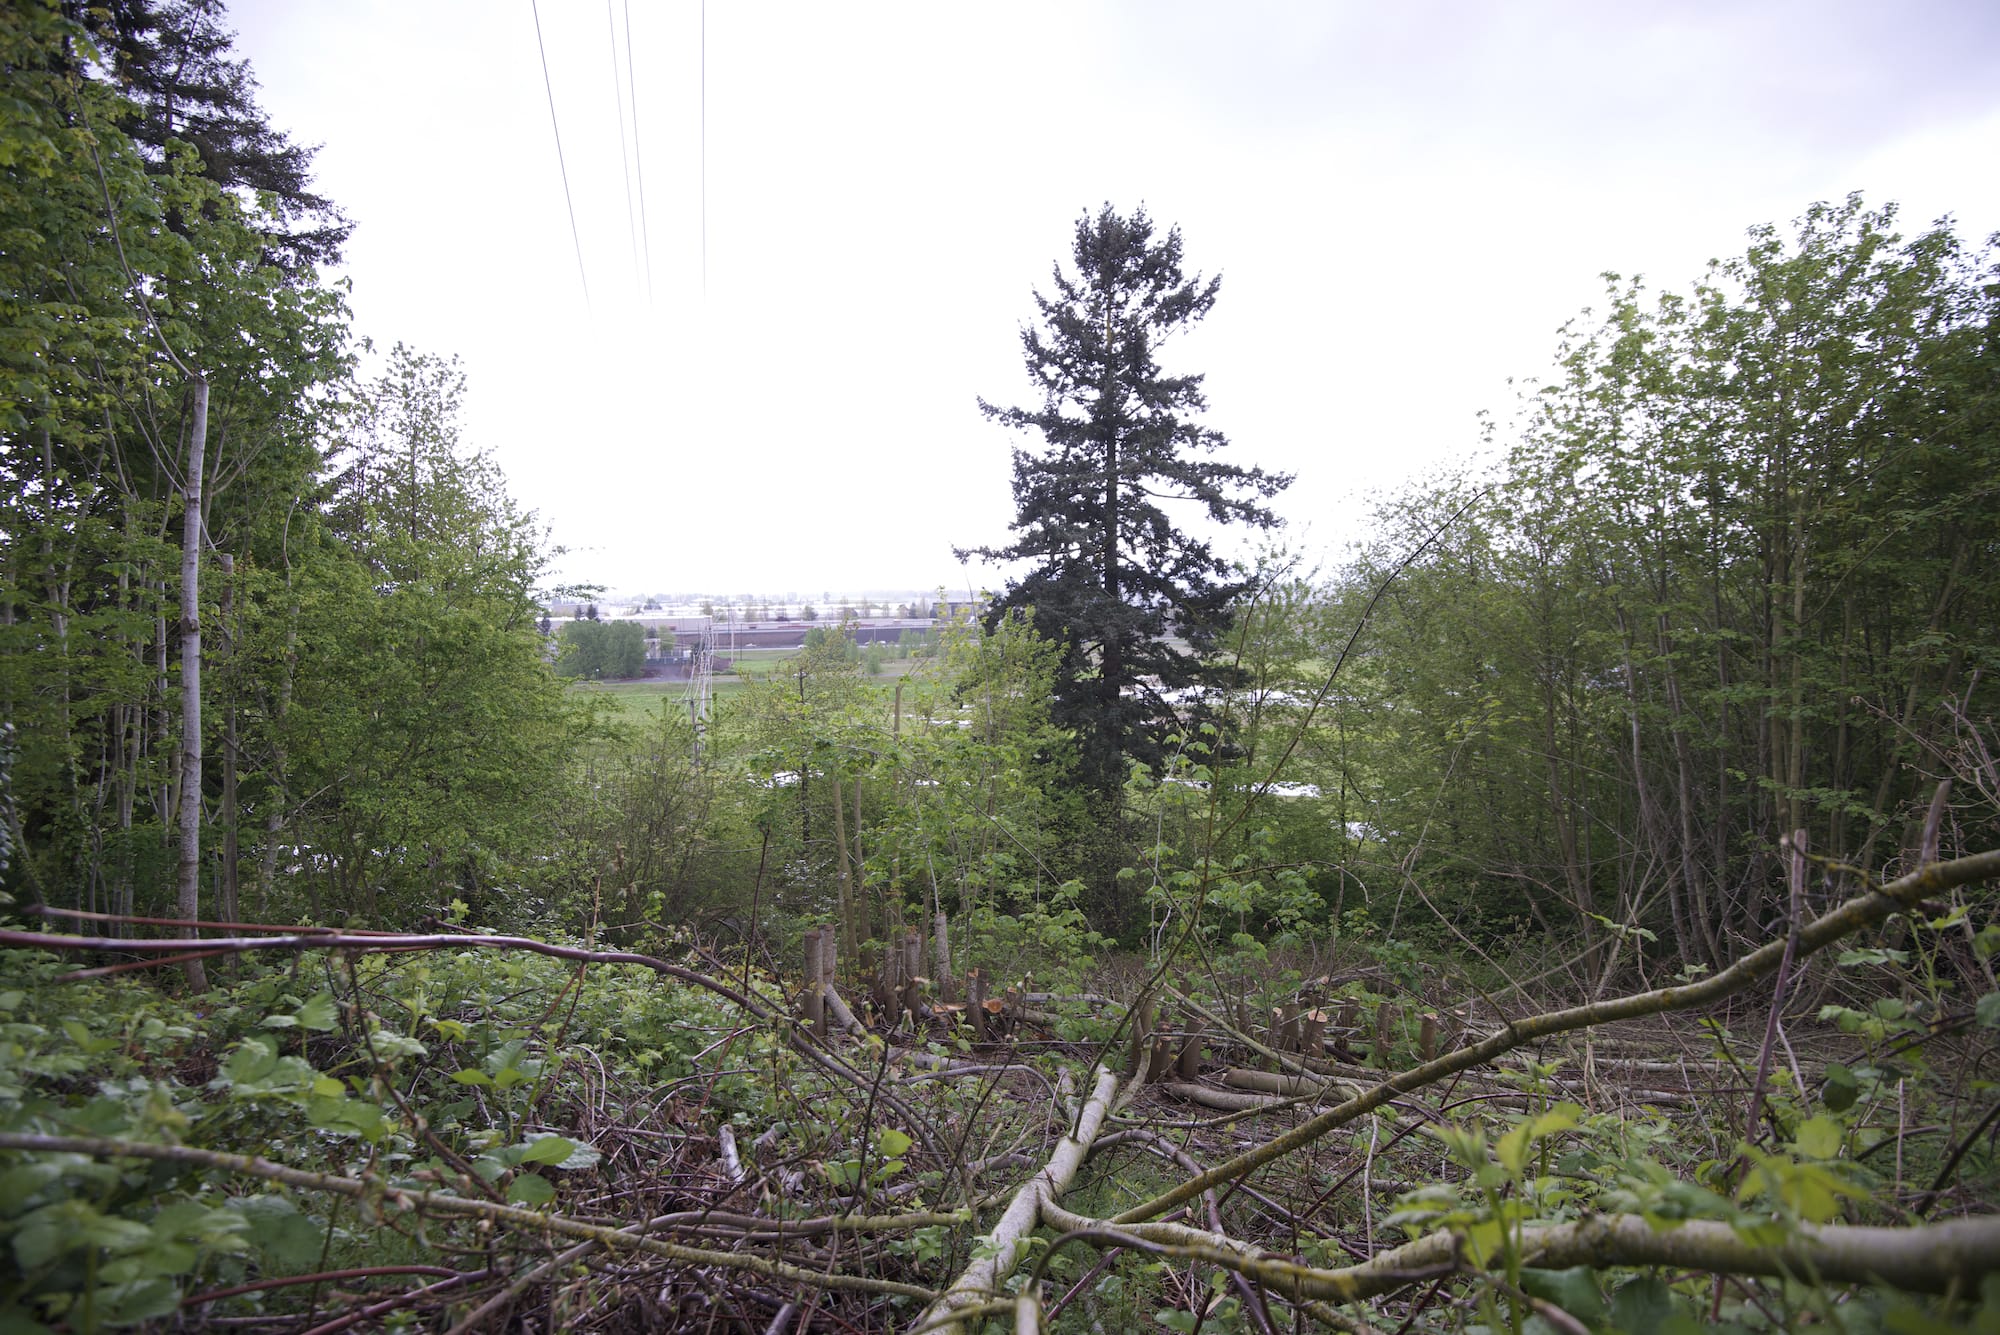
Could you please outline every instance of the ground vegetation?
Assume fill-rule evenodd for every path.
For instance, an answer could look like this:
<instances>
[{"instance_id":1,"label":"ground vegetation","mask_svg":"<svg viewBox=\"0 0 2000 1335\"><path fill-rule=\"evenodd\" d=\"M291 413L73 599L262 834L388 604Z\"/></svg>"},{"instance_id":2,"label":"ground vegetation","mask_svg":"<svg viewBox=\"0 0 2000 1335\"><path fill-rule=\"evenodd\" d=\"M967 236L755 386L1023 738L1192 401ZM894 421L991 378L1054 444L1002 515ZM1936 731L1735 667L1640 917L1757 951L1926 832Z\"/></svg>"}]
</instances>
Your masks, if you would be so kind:
<instances>
[{"instance_id":1,"label":"ground vegetation","mask_svg":"<svg viewBox=\"0 0 2000 1335\"><path fill-rule=\"evenodd\" d=\"M150 113L82 22L33 3L0 9L0 301L0 706L0 1323L13 1330L715 1329L1595 1332L1998 1330L2000 737L1993 722L1994 257L1939 226L1902 238L1887 210L1826 204L1668 298L1618 279L1496 441L1501 466L1394 497L1351 561L1322 574L1275 550L1202 586L1229 594L1193 653L1210 693L1119 724L1154 748L1117 772L1115 902L1098 896L1105 735L1078 713L1077 629L1024 602L936 630L878 666L840 626L709 697L563 678L548 639L545 538L458 423L458 369L402 347L358 371L337 290L271 240L298 223L241 192ZM1191 314L1215 291L1178 273L1178 246L1108 211L1078 229L1136 275L1127 353L1150 350L1145 302ZM1174 436L1142 413L1093 438L1096 401L1051 394L1076 442ZM1083 341L1092 280L1080 268L1043 313Z\"/></svg>"}]
</instances>

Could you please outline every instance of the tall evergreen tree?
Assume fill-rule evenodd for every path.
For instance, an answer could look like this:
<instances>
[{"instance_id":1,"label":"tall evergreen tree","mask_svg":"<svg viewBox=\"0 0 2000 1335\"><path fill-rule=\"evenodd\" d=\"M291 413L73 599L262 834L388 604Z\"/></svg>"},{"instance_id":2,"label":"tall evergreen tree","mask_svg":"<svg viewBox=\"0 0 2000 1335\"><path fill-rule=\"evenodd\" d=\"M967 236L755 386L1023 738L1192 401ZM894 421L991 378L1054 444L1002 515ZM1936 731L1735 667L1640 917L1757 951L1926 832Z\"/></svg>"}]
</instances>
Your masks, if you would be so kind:
<instances>
[{"instance_id":1,"label":"tall evergreen tree","mask_svg":"<svg viewBox=\"0 0 2000 1335\"><path fill-rule=\"evenodd\" d=\"M1198 420L1207 407L1200 374L1167 375L1156 358L1162 343L1200 321L1213 307L1221 280L1184 272L1179 230L1159 235L1143 207L1124 217L1108 205L1075 225L1072 274L1055 265L1050 295L1034 294L1039 320L1021 331L1026 366L1042 397L1034 409L979 403L987 418L1040 437L1040 446L1014 452L1015 541L975 550L983 558L1034 563L987 611L989 627L1017 608L1027 610L1037 631L1063 645L1055 689L1055 720L1077 734L1080 782L1106 799L1116 798L1130 761L1157 762L1175 717L1166 694L1190 686L1227 684L1227 673L1210 661L1233 604L1248 587L1210 543L1177 525L1160 503L1177 500L1199 506L1214 523L1269 528L1278 520L1260 501L1276 495L1292 478L1213 460L1227 438Z\"/></svg>"},{"instance_id":2,"label":"tall evergreen tree","mask_svg":"<svg viewBox=\"0 0 2000 1335\"><path fill-rule=\"evenodd\" d=\"M265 260L298 277L336 261L352 227L333 202L313 189L311 164L316 151L274 128L257 100L258 84L247 60L235 55L223 0L65 0L72 17L92 33L130 107L119 125L146 154L154 172L169 170L171 143L192 147L207 179L223 191L248 193L268 202L268 213L261 221Z\"/></svg>"}]
</instances>

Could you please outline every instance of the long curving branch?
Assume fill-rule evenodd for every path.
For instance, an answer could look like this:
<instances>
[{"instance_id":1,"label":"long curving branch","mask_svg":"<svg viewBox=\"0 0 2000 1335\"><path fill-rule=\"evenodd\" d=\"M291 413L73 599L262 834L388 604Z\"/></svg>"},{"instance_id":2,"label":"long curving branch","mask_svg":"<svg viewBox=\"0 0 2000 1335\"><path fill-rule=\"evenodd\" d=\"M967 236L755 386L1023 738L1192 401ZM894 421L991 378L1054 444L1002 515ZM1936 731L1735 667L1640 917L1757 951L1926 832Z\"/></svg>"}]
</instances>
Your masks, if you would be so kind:
<instances>
[{"instance_id":1,"label":"long curving branch","mask_svg":"<svg viewBox=\"0 0 2000 1335\"><path fill-rule=\"evenodd\" d=\"M1129 1224L1154 1218L1215 1187L1245 1175L1288 1154L1404 1095L1457 1073L1481 1066L1520 1046L1550 1036L1607 1023L1710 1005L1776 970L1788 946L1782 938L1744 956L1716 974L1686 986L1657 989L1515 1020L1481 1041L1402 1072L1266 1142L1114 1217L1112 1224ZM1936 863L1838 905L1798 931L1795 957L1801 959L1852 933L1880 923L1932 895L1970 883L2000 877L2000 849L1944 863Z\"/></svg>"},{"instance_id":2,"label":"long curving branch","mask_svg":"<svg viewBox=\"0 0 2000 1335\"><path fill-rule=\"evenodd\" d=\"M444 1192L400 1189L372 1180L301 1170L255 1156L115 1138L0 1133L0 1150L76 1154L105 1159L134 1158L184 1164L357 1199L377 1199L389 1208L486 1219L534 1233L550 1233L592 1241L611 1250L635 1250L683 1262L742 1270L811 1287L842 1289L932 1300L936 1291L897 1282L802 1267L751 1254L689 1247L598 1224Z\"/></svg>"}]
</instances>

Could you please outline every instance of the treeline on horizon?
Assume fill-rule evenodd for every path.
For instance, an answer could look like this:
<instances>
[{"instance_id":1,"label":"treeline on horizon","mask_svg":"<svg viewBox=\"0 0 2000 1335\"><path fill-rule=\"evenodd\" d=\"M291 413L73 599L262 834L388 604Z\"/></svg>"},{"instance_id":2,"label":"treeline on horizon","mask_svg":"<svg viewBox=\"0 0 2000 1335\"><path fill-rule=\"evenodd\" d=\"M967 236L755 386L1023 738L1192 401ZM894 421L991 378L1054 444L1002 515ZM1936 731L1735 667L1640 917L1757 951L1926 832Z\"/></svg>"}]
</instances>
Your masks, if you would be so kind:
<instances>
[{"instance_id":1,"label":"treeline on horizon","mask_svg":"<svg viewBox=\"0 0 2000 1335\"><path fill-rule=\"evenodd\" d=\"M780 929L834 919L852 944L942 910L975 950L1020 960L1052 940L1135 946L1199 909L1209 930L1250 948L1354 935L1573 942L1586 974L1725 961L1787 913L1781 842L1797 830L1827 862L1807 892L1817 904L1912 865L1928 823L1945 852L1992 847L2000 830L1993 677L2000 646L2000 394L1995 253L1940 224L1907 236L1857 199L1811 208L1791 232L1765 227L1688 291L1654 294L1622 278L1560 337L1554 374L1523 398L1496 468L1413 484L1339 570L1312 578L1280 556L1253 572L1210 652L1236 682L1156 727L1160 756L1106 779L1058 708L1063 651L1019 612L961 629L891 700L831 635L697 723L672 706L644 730L615 725L560 681L537 623L549 555L542 532L455 423L462 381L450 360L397 348L364 379L340 288L323 278L345 224L309 187L306 155L266 125L225 45L162 73L188 34L90 26L33 3L0 14L4 418L0 424L0 704L13 731L6 775L7 893L20 903L171 917L183 806L181 547L200 539L202 915L404 926L453 910L495 926L741 929L755 896ZM210 388L200 487L188 475L197 374ZM1317 796L1277 797L1271 783L1313 785Z\"/></svg>"}]
</instances>

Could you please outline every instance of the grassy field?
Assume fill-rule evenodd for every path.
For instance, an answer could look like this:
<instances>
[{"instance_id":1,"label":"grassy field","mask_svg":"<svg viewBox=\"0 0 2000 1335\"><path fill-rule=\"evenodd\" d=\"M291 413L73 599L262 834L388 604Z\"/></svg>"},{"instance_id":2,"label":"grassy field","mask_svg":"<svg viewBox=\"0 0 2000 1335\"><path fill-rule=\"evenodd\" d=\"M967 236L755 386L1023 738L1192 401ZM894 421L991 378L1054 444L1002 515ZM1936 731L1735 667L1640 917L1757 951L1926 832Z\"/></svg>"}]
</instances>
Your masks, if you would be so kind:
<instances>
[{"instance_id":1,"label":"grassy field","mask_svg":"<svg viewBox=\"0 0 2000 1335\"><path fill-rule=\"evenodd\" d=\"M627 725L645 725L658 719L663 703L683 713L690 683L682 680L575 682L570 689L598 698L611 707L617 720ZM745 688L752 679L784 674L796 655L797 650L749 650L738 653L729 671L712 676L712 695L719 703ZM862 675L861 681L887 685L913 671L920 663L914 659L887 659L879 675Z\"/></svg>"}]
</instances>

